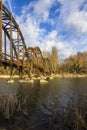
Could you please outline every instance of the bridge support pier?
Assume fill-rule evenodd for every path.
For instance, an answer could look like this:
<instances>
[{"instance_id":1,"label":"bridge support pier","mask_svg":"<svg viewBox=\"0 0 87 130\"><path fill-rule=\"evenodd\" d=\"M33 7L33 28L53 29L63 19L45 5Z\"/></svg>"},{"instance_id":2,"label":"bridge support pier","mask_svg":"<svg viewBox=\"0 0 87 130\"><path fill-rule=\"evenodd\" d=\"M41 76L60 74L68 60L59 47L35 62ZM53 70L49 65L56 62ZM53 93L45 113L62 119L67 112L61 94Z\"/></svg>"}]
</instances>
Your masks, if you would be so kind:
<instances>
[{"instance_id":1,"label":"bridge support pier","mask_svg":"<svg viewBox=\"0 0 87 130\"><path fill-rule=\"evenodd\" d=\"M13 71L13 65L11 65L10 70L10 79L12 79Z\"/></svg>"}]
</instances>

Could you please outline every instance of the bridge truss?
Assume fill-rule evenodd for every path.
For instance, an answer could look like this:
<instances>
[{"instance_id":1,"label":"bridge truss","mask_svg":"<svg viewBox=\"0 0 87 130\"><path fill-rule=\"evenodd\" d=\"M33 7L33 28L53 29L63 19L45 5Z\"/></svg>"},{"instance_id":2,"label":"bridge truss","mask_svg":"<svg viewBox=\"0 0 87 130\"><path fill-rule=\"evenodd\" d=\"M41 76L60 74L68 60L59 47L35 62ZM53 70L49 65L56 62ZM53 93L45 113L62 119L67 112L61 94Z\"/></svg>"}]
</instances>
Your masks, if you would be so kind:
<instances>
[{"instance_id":1,"label":"bridge truss","mask_svg":"<svg viewBox=\"0 0 87 130\"><path fill-rule=\"evenodd\" d=\"M43 58L41 51L39 47L34 47L36 48L28 47L27 49L24 38L18 24L16 22L12 15L4 5L2 4L2 0L0 0L0 64L4 65L5 66L3 67L10 66L11 70L11 76L12 74L13 68L17 68L15 69L19 70L19 74L21 74L24 70L30 77L30 71L32 67L32 66L44 71L46 67L45 64L47 60Z\"/></svg>"}]
</instances>

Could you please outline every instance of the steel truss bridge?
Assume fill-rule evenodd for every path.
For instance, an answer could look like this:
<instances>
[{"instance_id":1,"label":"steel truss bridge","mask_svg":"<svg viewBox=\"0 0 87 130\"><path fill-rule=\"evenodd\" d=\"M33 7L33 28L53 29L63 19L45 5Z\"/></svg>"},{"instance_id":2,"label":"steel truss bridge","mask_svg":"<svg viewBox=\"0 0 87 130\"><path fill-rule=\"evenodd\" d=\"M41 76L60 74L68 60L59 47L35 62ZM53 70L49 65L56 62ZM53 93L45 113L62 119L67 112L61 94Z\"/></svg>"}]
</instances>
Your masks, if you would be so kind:
<instances>
[{"instance_id":1,"label":"steel truss bridge","mask_svg":"<svg viewBox=\"0 0 87 130\"><path fill-rule=\"evenodd\" d=\"M2 65L6 68L8 65L10 68L11 76L13 72L14 67L19 73L20 76L24 71L30 76L30 75L32 68L37 68L42 71L45 72L49 72L48 59L44 58L43 59L42 53L39 47L34 47L36 48L28 47L27 49L26 44L24 38L18 24L17 23L10 12L8 10L2 3L2 0L0 0L0 65Z\"/></svg>"}]
</instances>

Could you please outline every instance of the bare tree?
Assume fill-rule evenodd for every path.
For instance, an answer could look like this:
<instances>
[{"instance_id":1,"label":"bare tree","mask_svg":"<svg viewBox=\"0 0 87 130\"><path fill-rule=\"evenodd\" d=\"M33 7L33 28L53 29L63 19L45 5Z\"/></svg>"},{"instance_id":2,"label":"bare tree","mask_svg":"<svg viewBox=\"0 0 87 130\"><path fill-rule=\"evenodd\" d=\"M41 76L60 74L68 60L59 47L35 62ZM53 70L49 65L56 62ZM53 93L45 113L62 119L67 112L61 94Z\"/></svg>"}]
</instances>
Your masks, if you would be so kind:
<instances>
[{"instance_id":1,"label":"bare tree","mask_svg":"<svg viewBox=\"0 0 87 130\"><path fill-rule=\"evenodd\" d=\"M55 73L58 71L58 52L56 47L55 46L53 47L52 48L51 61L52 72Z\"/></svg>"}]
</instances>

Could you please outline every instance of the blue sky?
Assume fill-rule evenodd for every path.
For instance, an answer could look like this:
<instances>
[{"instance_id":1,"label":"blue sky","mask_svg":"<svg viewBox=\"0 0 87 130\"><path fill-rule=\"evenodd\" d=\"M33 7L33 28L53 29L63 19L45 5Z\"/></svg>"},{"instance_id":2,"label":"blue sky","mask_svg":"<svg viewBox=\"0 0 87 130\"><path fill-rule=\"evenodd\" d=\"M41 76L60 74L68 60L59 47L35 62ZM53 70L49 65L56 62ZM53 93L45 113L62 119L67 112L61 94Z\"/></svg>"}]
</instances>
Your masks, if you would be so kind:
<instances>
[{"instance_id":1,"label":"blue sky","mask_svg":"<svg viewBox=\"0 0 87 130\"><path fill-rule=\"evenodd\" d=\"M3 2L8 9L12 12L14 18L15 18L21 29L26 42L27 47L28 46L32 46L33 47L38 46L40 47L42 51L51 51L52 46L56 46L58 50L59 58L65 58L78 52L80 52L87 51L87 0L3 0Z\"/></svg>"}]
</instances>

